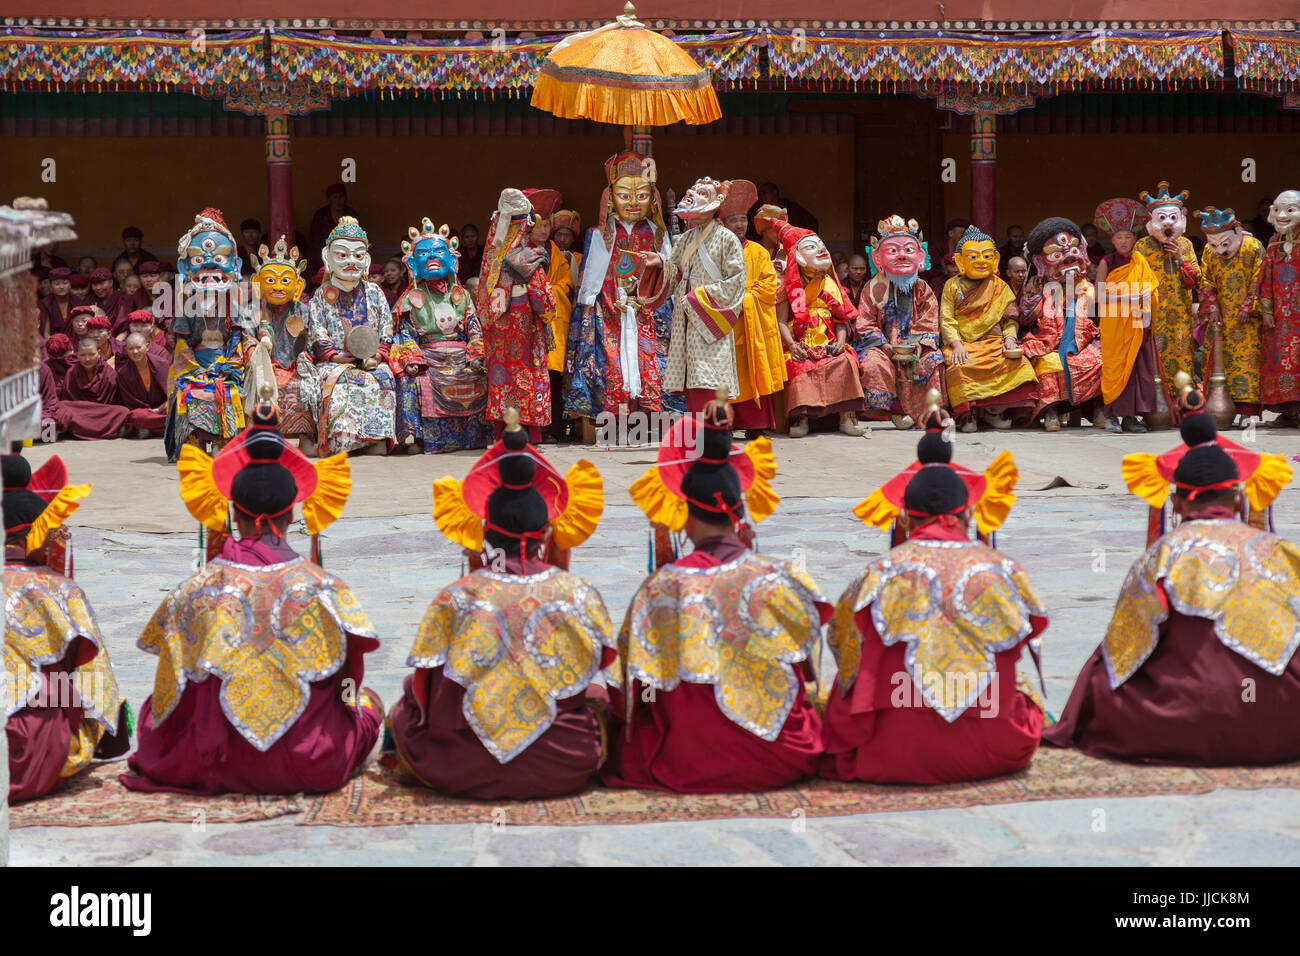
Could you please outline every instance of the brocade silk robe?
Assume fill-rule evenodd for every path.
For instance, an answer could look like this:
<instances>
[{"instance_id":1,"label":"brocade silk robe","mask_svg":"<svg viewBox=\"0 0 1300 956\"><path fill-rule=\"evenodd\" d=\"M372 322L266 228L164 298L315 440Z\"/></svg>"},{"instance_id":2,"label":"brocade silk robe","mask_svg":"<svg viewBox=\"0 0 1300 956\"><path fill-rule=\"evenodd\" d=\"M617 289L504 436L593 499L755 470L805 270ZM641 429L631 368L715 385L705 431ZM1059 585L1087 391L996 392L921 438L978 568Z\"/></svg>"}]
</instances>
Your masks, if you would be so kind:
<instances>
[{"instance_id":1,"label":"brocade silk robe","mask_svg":"<svg viewBox=\"0 0 1300 956\"><path fill-rule=\"evenodd\" d=\"M373 693L363 688L363 655L380 646L368 618L344 583L293 552L282 540L267 534L253 540L226 539L221 556L181 584L160 605L137 643L140 648L159 657L153 692L140 714L138 747L121 782L131 790L211 794L215 793L284 794L334 791L361 770L381 731L383 707Z\"/></svg>"},{"instance_id":2,"label":"brocade silk robe","mask_svg":"<svg viewBox=\"0 0 1300 956\"><path fill-rule=\"evenodd\" d=\"M605 411L617 413L620 404L650 412L661 410L661 375L657 350L654 312L619 299L620 282L630 282L637 270L636 253L643 251L659 253L666 262L672 247L665 229L645 219L629 226L613 216L605 229L591 232L582 260L582 271L574 299L566 361L565 414L571 417L595 418Z\"/></svg>"},{"instance_id":3,"label":"brocade silk robe","mask_svg":"<svg viewBox=\"0 0 1300 956\"><path fill-rule=\"evenodd\" d=\"M1084 665L1058 722L1044 732L1044 740L1059 747L1075 747L1093 756L1151 764L1190 766L1244 766L1286 763L1300 758L1300 656L1294 654L1300 641L1300 614L1293 603L1300 586L1300 547L1240 522L1229 507L1214 506L1155 541L1128 572L1104 641Z\"/></svg>"},{"instance_id":4,"label":"brocade silk robe","mask_svg":"<svg viewBox=\"0 0 1300 956\"><path fill-rule=\"evenodd\" d=\"M9 771L8 800L13 803L45 795L90 766L92 758L118 756L129 747L128 721L105 644L84 592L71 580L47 568L24 563L21 546L17 555L6 554L3 588L8 600L0 673L0 707L5 715Z\"/></svg>"},{"instance_id":5,"label":"brocade silk robe","mask_svg":"<svg viewBox=\"0 0 1300 956\"><path fill-rule=\"evenodd\" d=\"M1279 235L1269 244L1257 279L1255 309L1263 316L1272 317L1273 329L1262 328L1261 402L1272 411L1296 411L1300 396L1300 237L1285 243Z\"/></svg>"},{"instance_id":6,"label":"brocade silk robe","mask_svg":"<svg viewBox=\"0 0 1300 956\"><path fill-rule=\"evenodd\" d=\"M1135 243L1134 252L1142 256L1150 266L1157 278L1156 305L1152 320L1156 348L1159 356L1161 384L1167 396L1173 396L1169 403L1171 407L1176 407L1175 377L1179 370L1194 375L1193 308L1193 293L1199 272L1194 248L1186 236L1178 236L1177 243L1183 263L1189 265L1190 269L1184 269L1165 253L1162 246L1152 237L1146 234Z\"/></svg>"},{"instance_id":7,"label":"brocade silk robe","mask_svg":"<svg viewBox=\"0 0 1300 956\"><path fill-rule=\"evenodd\" d=\"M570 794L585 788L604 760L600 714L588 698L602 699L603 689L589 684L615 657L613 628L598 592L585 581L559 568L530 561L526 570L513 555L502 572L479 569L444 588L429 607L407 663L417 669L405 680L404 693L389 715L400 770L445 795L489 799L535 799Z\"/></svg>"},{"instance_id":8,"label":"brocade silk robe","mask_svg":"<svg viewBox=\"0 0 1300 956\"><path fill-rule=\"evenodd\" d=\"M1027 646L1034 652L1048 619L1021 566L987 546L967 539L963 531L936 523L924 527L870 567L847 588L836 607L827 639L839 667L824 717L826 749L821 775L837 779L890 783L945 783L992 777L1025 768L1037 748L1045 714L1031 691L1017 676L1016 663ZM932 580L917 572L917 566L936 576Z\"/></svg>"},{"instance_id":9,"label":"brocade silk robe","mask_svg":"<svg viewBox=\"0 0 1300 956\"><path fill-rule=\"evenodd\" d=\"M850 340L859 359L859 368L868 411L880 416L902 414L919 421L925 412L925 397L930 388L937 388L942 396L946 389L943 354L940 350L938 301L929 286L917 276L909 292L904 292L884 274L879 274L864 286L858 302L857 335ZM888 346L913 344L917 347L915 359L905 363L895 361Z\"/></svg>"},{"instance_id":10,"label":"brocade silk robe","mask_svg":"<svg viewBox=\"0 0 1300 956\"><path fill-rule=\"evenodd\" d=\"M746 269L740 240L715 219L688 230L679 238L662 270L647 270L642 279L640 293L650 309L658 309L671 294L673 305L668 352L663 384L665 391L690 395L693 390L706 390L708 400L719 387L726 387L729 399L738 399L740 392L736 364L734 328L742 316L746 284ZM704 403L687 401L689 411L701 411Z\"/></svg>"},{"instance_id":11,"label":"brocade silk robe","mask_svg":"<svg viewBox=\"0 0 1300 956\"><path fill-rule=\"evenodd\" d=\"M396 433L396 387L394 374L388 363L394 332L393 318L382 289L376 284L362 279L351 291L339 290L328 283L317 290L311 299L308 322L308 347L319 374L320 397L317 412L317 440L321 456L352 450L373 442L392 441ZM378 365L373 370L333 361L344 350L347 334L354 326L369 325L379 338Z\"/></svg>"},{"instance_id":12,"label":"brocade silk robe","mask_svg":"<svg viewBox=\"0 0 1300 956\"><path fill-rule=\"evenodd\" d=\"M610 689L610 758L601 774L606 785L686 792L748 792L787 786L816 773L822 753L822 724L806 695L804 680L812 675L809 664L831 610L805 573L786 564L751 552L734 537L702 540L693 552L653 573L641 586L629 607L618 642L619 660L605 673ZM717 613L699 613L706 606Z\"/></svg>"},{"instance_id":13,"label":"brocade silk robe","mask_svg":"<svg viewBox=\"0 0 1300 956\"><path fill-rule=\"evenodd\" d=\"M1260 402L1260 376L1262 357L1262 323L1259 315L1251 312L1250 308L1266 251L1259 240L1250 235L1244 235L1238 253L1226 261L1207 246L1202 252L1200 284L1201 302L1199 316L1203 318L1210 302L1215 305L1221 318L1223 334L1223 354L1227 386L1231 399L1237 404L1256 405Z\"/></svg>"},{"instance_id":14,"label":"brocade silk robe","mask_svg":"<svg viewBox=\"0 0 1300 956\"><path fill-rule=\"evenodd\" d=\"M1024 336L1021 346L1026 356L1030 358L1039 383L1039 397L1034 413L1035 418L1054 406L1077 406L1089 403L1101 394L1102 378L1102 347L1098 328L1092 317L1095 297L1092 284L1082 279L1074 284L1076 295L1072 310L1049 294L1038 295L1034 304L1032 330Z\"/></svg>"}]
</instances>

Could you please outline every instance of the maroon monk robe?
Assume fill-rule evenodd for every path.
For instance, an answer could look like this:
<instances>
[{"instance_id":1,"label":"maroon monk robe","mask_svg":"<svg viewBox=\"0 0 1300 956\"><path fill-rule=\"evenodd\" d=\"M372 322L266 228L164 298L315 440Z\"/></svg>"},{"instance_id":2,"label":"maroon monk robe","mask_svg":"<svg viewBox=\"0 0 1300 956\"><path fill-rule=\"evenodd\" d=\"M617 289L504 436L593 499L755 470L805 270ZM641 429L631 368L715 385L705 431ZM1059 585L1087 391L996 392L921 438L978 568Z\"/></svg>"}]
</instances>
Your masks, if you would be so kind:
<instances>
[{"instance_id":1,"label":"maroon monk robe","mask_svg":"<svg viewBox=\"0 0 1300 956\"><path fill-rule=\"evenodd\" d=\"M1113 691L1100 646L1085 663L1058 722L1044 731L1042 740L1054 746L1078 748L1091 756L1149 764L1185 766L1243 766L1283 764L1300 758L1300 653L1292 656L1285 672L1276 677L1224 645L1215 634L1213 620L1181 614L1170 605L1166 621L1159 625L1158 642L1153 652L1133 675ZM1216 506L1200 512L1204 519L1235 519L1232 509ZM1244 699L1248 687L1254 689L1254 699Z\"/></svg>"},{"instance_id":2,"label":"maroon monk robe","mask_svg":"<svg viewBox=\"0 0 1300 956\"><path fill-rule=\"evenodd\" d=\"M60 408L60 400L54 375L49 364L44 361L39 368L39 385L42 403L42 419L57 419Z\"/></svg>"},{"instance_id":3,"label":"maroon monk robe","mask_svg":"<svg viewBox=\"0 0 1300 956\"><path fill-rule=\"evenodd\" d=\"M792 708L776 741L766 741L730 720L718 707L714 685L684 682L672 691L656 690L653 704L642 699L639 689L633 712L631 740L621 719L626 712L624 695L618 688L610 687L609 759L601 773L606 786L645 788L678 792L750 792L786 787L817 773L823 750L821 721L806 697L802 679ZM716 567L737 559L748 549L736 538L720 537L701 540L690 554L671 563L677 567L699 568ZM823 621L829 618L830 606L822 606ZM800 664L798 673L803 678L805 667Z\"/></svg>"},{"instance_id":4,"label":"maroon monk robe","mask_svg":"<svg viewBox=\"0 0 1300 956\"><path fill-rule=\"evenodd\" d=\"M8 750L9 776L8 801L13 804L43 795L57 788L60 783L60 773L67 761L72 739L83 719L83 709L79 706L57 707L29 706L20 709L8 718L5 728ZM43 667L41 673L45 686L40 699L54 699L58 692L51 687L51 676L65 674L77 665L70 662L83 647L95 648L82 639L76 639L63 661Z\"/></svg>"},{"instance_id":5,"label":"maroon monk robe","mask_svg":"<svg viewBox=\"0 0 1300 956\"><path fill-rule=\"evenodd\" d=\"M605 689L592 684L581 693L556 701L556 718L550 727L521 753L503 765L487 750L464 718L462 707L465 689L437 668L418 668L405 678L403 695L390 714L390 727L402 762L426 785L445 795L478 799L536 799L568 795L585 789L600 767L602 756L600 719L587 702L588 696L604 704ZM505 559L508 573L524 573L517 556ZM550 566L542 562L529 562L528 573L537 575ZM602 669L616 659L614 648L605 648Z\"/></svg>"},{"instance_id":6,"label":"maroon monk robe","mask_svg":"<svg viewBox=\"0 0 1300 956\"><path fill-rule=\"evenodd\" d=\"M166 355L151 350L146 352L146 366L147 384L131 358L125 354L118 360L117 369L118 403L131 410L131 423L134 428L151 430L161 434L165 427L166 413L153 410L167 403L166 383L170 363Z\"/></svg>"},{"instance_id":7,"label":"maroon monk robe","mask_svg":"<svg viewBox=\"0 0 1300 956\"><path fill-rule=\"evenodd\" d=\"M70 362L63 356L51 356L47 354L41 366L48 369L56 390L59 399L66 399L66 379L69 369L74 366L76 362Z\"/></svg>"},{"instance_id":8,"label":"maroon monk robe","mask_svg":"<svg viewBox=\"0 0 1300 956\"><path fill-rule=\"evenodd\" d=\"M869 605L854 616L863 637L858 675L846 698L837 677L829 696L824 719L826 750L821 769L822 777L883 783L946 783L980 779L1016 772L1027 766L1039 743L1044 717L1038 706L1017 688L1016 665L1026 642L1046 628L1047 618L1031 616L1032 631L1017 647L996 653L996 712L985 694L950 724L922 699L919 690L908 687L910 707L895 707L891 699L898 689L897 675L908 676L904 659L908 648L902 641L886 648L875 629ZM919 540L964 540L967 536L958 528L945 528L935 522L911 536Z\"/></svg>"},{"instance_id":9,"label":"maroon monk robe","mask_svg":"<svg viewBox=\"0 0 1300 956\"><path fill-rule=\"evenodd\" d=\"M129 326L128 316L133 306L132 297L119 290L114 289L104 300L97 300L92 293L88 300L88 304L98 305L110 322L112 334L116 335L128 330Z\"/></svg>"},{"instance_id":10,"label":"maroon monk robe","mask_svg":"<svg viewBox=\"0 0 1300 956\"><path fill-rule=\"evenodd\" d=\"M364 697L356 708L344 702L341 686L350 678L359 696L364 672L363 654L378 647L378 640L349 633L347 662L332 676L312 683L306 708L290 727L266 752L259 751L230 724L220 703L221 679L211 674L202 682L188 681L178 705L160 726L153 725L152 696L145 701L140 714L138 748L127 764L136 776L122 775L121 781L129 790L211 794L227 792L258 794L309 792L322 793L339 789L358 771L380 737L383 709ZM268 534L252 540L226 539L220 556L230 562L264 567L299 557L283 540Z\"/></svg>"},{"instance_id":11,"label":"maroon monk robe","mask_svg":"<svg viewBox=\"0 0 1300 956\"><path fill-rule=\"evenodd\" d=\"M75 303L72 296L60 304L52 293L40 300L38 305L40 333L44 338L59 333L65 333L69 331L70 325L68 314Z\"/></svg>"},{"instance_id":12,"label":"maroon monk robe","mask_svg":"<svg viewBox=\"0 0 1300 956\"><path fill-rule=\"evenodd\" d=\"M101 359L91 378L87 379L86 371L78 364L72 364L65 377L64 398L61 407L62 413L68 416L67 429L76 437L89 440L100 440L117 438L122 427L130 418L130 411L117 403L117 385L115 371Z\"/></svg>"}]
</instances>

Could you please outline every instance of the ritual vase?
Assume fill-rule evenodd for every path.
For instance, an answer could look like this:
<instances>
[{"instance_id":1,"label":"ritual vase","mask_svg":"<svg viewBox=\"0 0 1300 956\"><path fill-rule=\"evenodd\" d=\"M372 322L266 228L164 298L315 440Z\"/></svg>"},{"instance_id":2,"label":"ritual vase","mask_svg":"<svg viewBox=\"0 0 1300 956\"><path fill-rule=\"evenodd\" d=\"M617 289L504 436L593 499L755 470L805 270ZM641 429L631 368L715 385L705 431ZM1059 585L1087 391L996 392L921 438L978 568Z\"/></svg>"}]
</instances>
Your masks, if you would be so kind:
<instances>
[{"instance_id":1,"label":"ritual vase","mask_svg":"<svg viewBox=\"0 0 1300 956\"><path fill-rule=\"evenodd\" d=\"M1210 373L1208 377L1208 388L1206 398L1206 410L1212 417L1220 430L1229 428L1235 416L1235 404L1229 396L1226 384L1226 376L1222 345L1222 320L1216 317L1208 331L1212 334Z\"/></svg>"}]
</instances>

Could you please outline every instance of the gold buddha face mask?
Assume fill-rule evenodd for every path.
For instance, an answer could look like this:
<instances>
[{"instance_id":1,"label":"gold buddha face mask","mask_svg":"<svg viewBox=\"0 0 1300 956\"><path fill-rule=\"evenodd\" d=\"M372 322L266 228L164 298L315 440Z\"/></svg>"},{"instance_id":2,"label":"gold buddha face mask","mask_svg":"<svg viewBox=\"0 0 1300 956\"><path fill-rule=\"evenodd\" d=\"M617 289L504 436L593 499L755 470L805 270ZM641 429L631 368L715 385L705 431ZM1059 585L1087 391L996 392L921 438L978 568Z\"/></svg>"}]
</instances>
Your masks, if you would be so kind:
<instances>
[{"instance_id":1,"label":"gold buddha face mask","mask_svg":"<svg viewBox=\"0 0 1300 956\"><path fill-rule=\"evenodd\" d=\"M615 181L610 190L611 200L615 214L622 221L630 225L646 218L650 215L654 189L653 185L645 178L637 176L622 176Z\"/></svg>"},{"instance_id":2,"label":"gold buddha face mask","mask_svg":"<svg viewBox=\"0 0 1300 956\"><path fill-rule=\"evenodd\" d=\"M955 261L960 274L969 279L979 281L987 278L996 272L1000 258L994 242L987 240L972 240L964 243L955 257Z\"/></svg>"},{"instance_id":3,"label":"gold buddha face mask","mask_svg":"<svg viewBox=\"0 0 1300 956\"><path fill-rule=\"evenodd\" d=\"M273 305L283 305L298 298L302 293L305 283L294 267L280 264L266 264L256 274L255 281L264 300Z\"/></svg>"}]
</instances>

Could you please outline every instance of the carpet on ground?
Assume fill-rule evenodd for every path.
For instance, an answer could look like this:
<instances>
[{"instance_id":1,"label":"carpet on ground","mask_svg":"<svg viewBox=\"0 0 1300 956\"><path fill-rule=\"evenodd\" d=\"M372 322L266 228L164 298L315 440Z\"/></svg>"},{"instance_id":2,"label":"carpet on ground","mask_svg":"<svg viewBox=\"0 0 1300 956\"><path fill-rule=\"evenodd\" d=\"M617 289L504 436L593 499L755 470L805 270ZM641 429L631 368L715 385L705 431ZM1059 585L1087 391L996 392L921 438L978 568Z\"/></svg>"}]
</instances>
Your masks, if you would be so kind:
<instances>
[{"instance_id":1,"label":"carpet on ground","mask_svg":"<svg viewBox=\"0 0 1300 956\"><path fill-rule=\"evenodd\" d=\"M376 764L336 793L313 796L199 796L131 792L119 783L120 764L98 765L54 794L11 807L10 828L41 826L108 826L150 822L192 822L201 816L205 824L248 822L298 814L298 825L370 826L471 823L522 825L638 824L744 818L788 818L800 810L808 817L953 808L1043 800L1161 796L1205 793L1218 789L1251 790L1276 788L1300 790L1300 763L1260 768L1188 768L1135 765L1093 759L1077 751L1042 748L1024 772L970 783L925 786L868 784L812 780L784 789L760 793L687 795L594 787L572 797L525 801L473 801L448 798L404 782L395 772Z\"/></svg>"}]
</instances>

